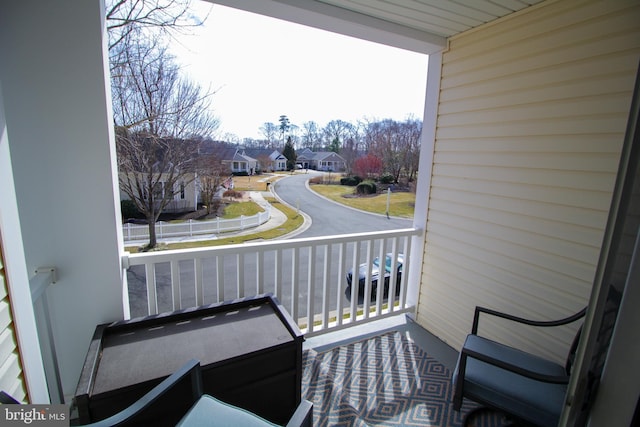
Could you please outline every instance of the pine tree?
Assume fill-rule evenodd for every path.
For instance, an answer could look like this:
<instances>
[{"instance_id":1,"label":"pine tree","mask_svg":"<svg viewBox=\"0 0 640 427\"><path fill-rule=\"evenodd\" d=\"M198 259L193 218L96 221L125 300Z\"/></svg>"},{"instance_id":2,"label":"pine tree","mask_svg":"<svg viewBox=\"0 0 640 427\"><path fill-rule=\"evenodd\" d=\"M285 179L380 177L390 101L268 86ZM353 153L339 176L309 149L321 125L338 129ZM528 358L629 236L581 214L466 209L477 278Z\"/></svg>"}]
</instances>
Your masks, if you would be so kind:
<instances>
[{"instance_id":1,"label":"pine tree","mask_svg":"<svg viewBox=\"0 0 640 427\"><path fill-rule=\"evenodd\" d=\"M287 139L287 140L282 153L287 159L287 170L294 170L296 166L296 162L297 156L292 142L291 135Z\"/></svg>"}]
</instances>

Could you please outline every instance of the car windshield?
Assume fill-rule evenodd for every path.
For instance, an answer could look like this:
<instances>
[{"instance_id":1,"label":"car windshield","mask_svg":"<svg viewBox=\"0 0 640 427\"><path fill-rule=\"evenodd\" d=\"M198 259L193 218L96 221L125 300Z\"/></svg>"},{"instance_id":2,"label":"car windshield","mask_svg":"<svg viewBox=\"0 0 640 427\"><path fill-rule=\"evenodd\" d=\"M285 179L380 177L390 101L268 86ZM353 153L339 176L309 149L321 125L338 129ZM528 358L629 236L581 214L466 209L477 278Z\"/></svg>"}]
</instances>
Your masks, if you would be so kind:
<instances>
[{"instance_id":1,"label":"car windshield","mask_svg":"<svg viewBox=\"0 0 640 427\"><path fill-rule=\"evenodd\" d=\"M388 272L392 271L391 270L391 257L387 256L386 255L385 270ZM374 265L379 268L380 266L380 261L378 257L376 257L373 262Z\"/></svg>"}]
</instances>

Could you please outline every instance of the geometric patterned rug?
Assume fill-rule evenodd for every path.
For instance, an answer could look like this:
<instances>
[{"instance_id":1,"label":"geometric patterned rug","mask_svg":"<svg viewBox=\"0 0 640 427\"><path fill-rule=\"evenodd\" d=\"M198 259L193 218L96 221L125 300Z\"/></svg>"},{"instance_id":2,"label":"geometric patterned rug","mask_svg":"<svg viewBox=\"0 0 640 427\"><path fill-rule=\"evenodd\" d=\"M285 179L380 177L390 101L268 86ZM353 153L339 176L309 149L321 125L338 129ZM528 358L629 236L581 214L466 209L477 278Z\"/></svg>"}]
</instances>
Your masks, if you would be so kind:
<instances>
[{"instance_id":1,"label":"geometric patterned rug","mask_svg":"<svg viewBox=\"0 0 640 427\"><path fill-rule=\"evenodd\" d=\"M453 410L452 397L451 373L446 367L398 332L392 332L336 348L320 353L310 350L303 352L303 368L302 397L312 402L314 406L314 427L334 426L426 426L459 427L467 412L476 408L476 404L465 402L460 413ZM502 425L503 419L495 413L474 417L474 425L480 427L497 427Z\"/></svg>"}]
</instances>

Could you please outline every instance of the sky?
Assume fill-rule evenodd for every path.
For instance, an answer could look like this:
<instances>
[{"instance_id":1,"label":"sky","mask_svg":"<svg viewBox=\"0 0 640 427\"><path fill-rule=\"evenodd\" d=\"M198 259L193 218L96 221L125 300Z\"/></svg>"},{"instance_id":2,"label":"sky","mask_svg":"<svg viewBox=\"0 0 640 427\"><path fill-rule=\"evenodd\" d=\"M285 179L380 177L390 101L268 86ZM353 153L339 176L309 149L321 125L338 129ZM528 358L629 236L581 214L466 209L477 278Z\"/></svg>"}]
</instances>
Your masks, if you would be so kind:
<instances>
[{"instance_id":1,"label":"sky","mask_svg":"<svg viewBox=\"0 0 640 427\"><path fill-rule=\"evenodd\" d=\"M205 15L209 10L209 15L204 25L193 30L190 35L181 35L173 44L172 51L186 74L205 88L215 91L212 104L214 114L221 122L217 138L229 133L241 138L264 139L259 129L266 121L279 125L278 118L285 114L292 124L299 126L308 121L314 121L322 127L332 120L341 120L353 123L363 119L378 120L389 118L401 121L411 116L421 119L423 115L428 56L336 34L222 6L195 2L194 6Z\"/></svg>"}]
</instances>

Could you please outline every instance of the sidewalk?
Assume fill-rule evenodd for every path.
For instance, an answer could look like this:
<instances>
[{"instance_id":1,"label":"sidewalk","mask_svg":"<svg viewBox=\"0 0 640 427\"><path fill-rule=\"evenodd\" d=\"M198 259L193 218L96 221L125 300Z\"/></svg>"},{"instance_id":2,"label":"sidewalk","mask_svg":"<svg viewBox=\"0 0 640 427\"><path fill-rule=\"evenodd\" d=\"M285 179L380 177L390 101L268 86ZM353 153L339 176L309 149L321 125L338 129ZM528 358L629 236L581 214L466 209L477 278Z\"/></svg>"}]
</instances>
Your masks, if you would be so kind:
<instances>
[{"instance_id":1,"label":"sidewalk","mask_svg":"<svg viewBox=\"0 0 640 427\"><path fill-rule=\"evenodd\" d=\"M275 207L271 207L271 217L266 222L259 226L250 228L240 231L219 233L219 234L212 233L204 234L200 234L193 236L179 236L162 238L158 238L158 243L170 243L215 240L219 238L224 238L252 234L268 230L279 227L287 221L286 215ZM264 192L253 191L249 193L249 198L254 202L266 210L269 205L264 196L273 197L273 195L270 191ZM139 246L148 243L148 239L144 240L130 240L125 242L125 246Z\"/></svg>"}]
</instances>

